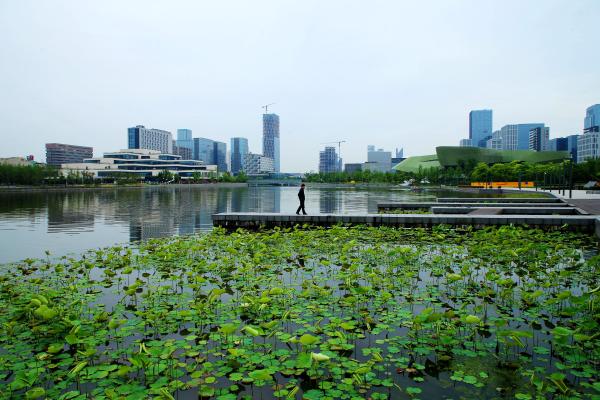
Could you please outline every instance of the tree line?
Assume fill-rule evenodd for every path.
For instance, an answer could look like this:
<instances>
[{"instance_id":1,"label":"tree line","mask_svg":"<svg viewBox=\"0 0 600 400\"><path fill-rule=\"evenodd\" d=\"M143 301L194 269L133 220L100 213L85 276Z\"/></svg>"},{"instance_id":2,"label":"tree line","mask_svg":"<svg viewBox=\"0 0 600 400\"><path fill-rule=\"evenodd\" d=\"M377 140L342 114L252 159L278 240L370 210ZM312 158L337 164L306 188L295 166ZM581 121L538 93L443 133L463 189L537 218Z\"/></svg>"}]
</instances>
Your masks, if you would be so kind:
<instances>
[{"instance_id":1,"label":"tree line","mask_svg":"<svg viewBox=\"0 0 600 400\"><path fill-rule=\"evenodd\" d=\"M533 181L538 185L557 185L569 180L571 169L570 161L555 163L535 163L515 161L490 165L472 160L461 160L456 167L436 168L421 168L415 172L405 172L401 171L387 172L366 171L322 173L305 173L305 181L310 182L333 183L385 183L396 184L408 181L438 185L468 185L472 182L510 181L515 182ZM591 181L600 180L600 159L595 159L572 165L572 172L573 182L581 184Z\"/></svg>"},{"instance_id":2,"label":"tree line","mask_svg":"<svg viewBox=\"0 0 600 400\"><path fill-rule=\"evenodd\" d=\"M183 180L178 174L174 174L166 170L160 171L157 177L147 179L137 174L129 173L121 173L117 172L101 179L95 179L92 173L76 171L63 175L57 167L38 164L28 165L18 165L0 164L0 185L29 185L33 186L46 185L71 185L75 184L88 185L95 185L105 182L109 182L117 184L133 184L145 181L151 181L165 183L178 183ZM243 173L234 176L226 172L222 174L217 174L207 179L212 182L247 182L247 176ZM185 179L186 182L200 183L208 180L196 171L189 179Z\"/></svg>"}]
</instances>

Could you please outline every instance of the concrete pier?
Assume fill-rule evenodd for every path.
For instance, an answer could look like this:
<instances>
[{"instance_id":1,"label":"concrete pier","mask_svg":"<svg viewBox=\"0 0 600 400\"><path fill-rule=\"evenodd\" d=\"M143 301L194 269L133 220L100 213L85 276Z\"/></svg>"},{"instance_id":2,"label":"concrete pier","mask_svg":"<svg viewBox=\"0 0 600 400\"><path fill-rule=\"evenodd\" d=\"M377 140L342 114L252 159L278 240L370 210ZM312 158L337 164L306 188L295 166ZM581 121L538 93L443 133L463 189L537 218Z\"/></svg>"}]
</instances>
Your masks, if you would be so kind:
<instances>
[{"instance_id":1,"label":"concrete pier","mask_svg":"<svg viewBox=\"0 0 600 400\"><path fill-rule=\"evenodd\" d=\"M466 202L483 203L547 203L560 203L564 201L560 199L555 197L543 197L521 198L464 198L438 198L438 203L462 203Z\"/></svg>"},{"instance_id":2,"label":"concrete pier","mask_svg":"<svg viewBox=\"0 0 600 400\"><path fill-rule=\"evenodd\" d=\"M274 213L248 213L221 213L212 215L213 225L232 230L239 228L252 229L280 227L290 227L307 225L320 226L330 226L338 224L401 227L431 227L442 224L453 226L472 226L476 228L498 225L524 225L546 229L555 229L563 226L570 230L592 232L596 229L596 217L585 215L482 215L456 214L364 214L360 215L334 214L301 215Z\"/></svg>"},{"instance_id":3,"label":"concrete pier","mask_svg":"<svg viewBox=\"0 0 600 400\"><path fill-rule=\"evenodd\" d=\"M588 213L578 208L562 206L563 207L508 207L490 207L468 206L459 206L434 206L429 209L434 214L492 214L515 215L587 215Z\"/></svg>"},{"instance_id":4,"label":"concrete pier","mask_svg":"<svg viewBox=\"0 0 600 400\"><path fill-rule=\"evenodd\" d=\"M539 207L545 208L550 207L567 207L570 205L564 202L550 203L508 203L490 202L486 203L470 202L461 203L451 202L443 202L379 202L377 205L380 211L388 210L406 209L404 210L417 209L428 209L432 207L441 207L445 206L450 207L474 207L478 208L487 207L499 208L518 207L536 208Z\"/></svg>"}]
</instances>

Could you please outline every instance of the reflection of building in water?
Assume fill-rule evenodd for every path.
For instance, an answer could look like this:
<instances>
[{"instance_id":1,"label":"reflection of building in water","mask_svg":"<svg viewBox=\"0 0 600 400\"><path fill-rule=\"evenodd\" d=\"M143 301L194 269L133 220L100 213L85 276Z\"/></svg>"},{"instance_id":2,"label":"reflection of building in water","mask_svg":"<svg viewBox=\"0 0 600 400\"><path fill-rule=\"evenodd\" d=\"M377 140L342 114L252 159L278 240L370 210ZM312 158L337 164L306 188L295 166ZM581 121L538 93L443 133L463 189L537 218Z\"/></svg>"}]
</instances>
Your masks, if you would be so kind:
<instances>
[{"instance_id":1,"label":"reflection of building in water","mask_svg":"<svg viewBox=\"0 0 600 400\"><path fill-rule=\"evenodd\" d=\"M321 191L319 200L320 210L321 213L337 213L341 212L342 206L342 195L341 191L335 190L330 191Z\"/></svg>"},{"instance_id":2,"label":"reflection of building in water","mask_svg":"<svg viewBox=\"0 0 600 400\"><path fill-rule=\"evenodd\" d=\"M86 191L77 191L73 192L48 193L48 232L57 232L79 230L93 230L96 210L97 206L97 199L94 193Z\"/></svg>"},{"instance_id":3,"label":"reflection of building in water","mask_svg":"<svg viewBox=\"0 0 600 400\"><path fill-rule=\"evenodd\" d=\"M243 212L249 210L248 203L248 197L247 193L240 190L235 190L231 192L231 202L228 209L232 212Z\"/></svg>"},{"instance_id":4,"label":"reflection of building in water","mask_svg":"<svg viewBox=\"0 0 600 400\"><path fill-rule=\"evenodd\" d=\"M175 234L176 230L176 217L180 200L173 188L155 188L148 190L142 190L138 192L138 202L135 208L130 211L130 240L134 241L139 240L146 240L151 238L171 236Z\"/></svg>"},{"instance_id":5,"label":"reflection of building in water","mask_svg":"<svg viewBox=\"0 0 600 400\"><path fill-rule=\"evenodd\" d=\"M249 187L247 191L248 197L248 211L253 212L266 212L279 213L281 209L281 187Z\"/></svg>"}]
</instances>

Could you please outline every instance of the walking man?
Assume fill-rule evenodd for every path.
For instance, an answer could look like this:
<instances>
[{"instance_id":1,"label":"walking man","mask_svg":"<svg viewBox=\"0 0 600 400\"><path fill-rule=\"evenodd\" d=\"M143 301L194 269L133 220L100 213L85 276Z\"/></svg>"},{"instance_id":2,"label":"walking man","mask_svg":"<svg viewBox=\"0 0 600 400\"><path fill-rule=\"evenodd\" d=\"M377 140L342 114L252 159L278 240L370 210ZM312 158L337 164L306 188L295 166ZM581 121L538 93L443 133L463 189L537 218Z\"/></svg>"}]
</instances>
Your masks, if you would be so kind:
<instances>
[{"instance_id":1,"label":"walking man","mask_svg":"<svg viewBox=\"0 0 600 400\"><path fill-rule=\"evenodd\" d=\"M305 184L301 184L300 191L299 189L298 196L300 204L296 212L297 215L299 215L300 211L301 209L303 213L303 215L307 215L306 211L305 210L305 196L304 192Z\"/></svg>"}]
</instances>

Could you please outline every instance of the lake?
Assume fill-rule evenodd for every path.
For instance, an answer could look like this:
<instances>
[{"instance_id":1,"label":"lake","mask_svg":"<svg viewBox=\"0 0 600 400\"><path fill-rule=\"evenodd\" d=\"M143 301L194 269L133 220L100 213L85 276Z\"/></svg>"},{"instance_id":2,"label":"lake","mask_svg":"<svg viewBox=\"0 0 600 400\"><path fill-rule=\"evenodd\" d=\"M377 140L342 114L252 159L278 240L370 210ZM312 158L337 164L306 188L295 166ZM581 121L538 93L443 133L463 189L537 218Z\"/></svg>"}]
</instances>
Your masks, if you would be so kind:
<instances>
[{"instance_id":1,"label":"lake","mask_svg":"<svg viewBox=\"0 0 600 400\"><path fill-rule=\"evenodd\" d=\"M211 215L220 212L295 212L298 205L297 187L228 187L213 185L175 186L150 186L131 188L107 188L84 190L40 191L0 193L0 263L12 262L26 258L45 257L46 249L54 256L77 254L89 249L165 236L184 235L212 229ZM313 187L306 188L306 209L309 214L324 213L360 213L377 211L377 201L411 201L432 199L437 193L433 192L417 193L398 188L382 187L375 188Z\"/></svg>"}]
</instances>

